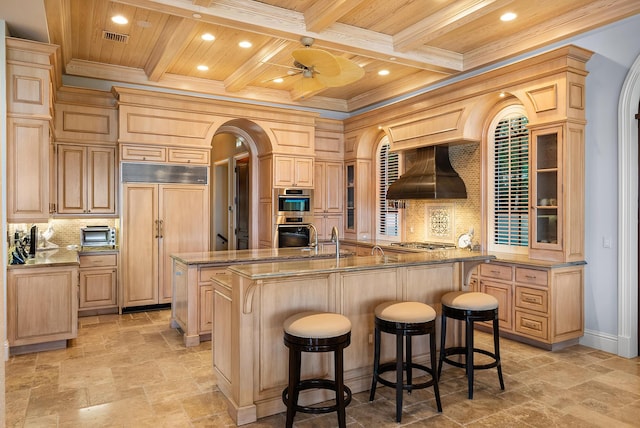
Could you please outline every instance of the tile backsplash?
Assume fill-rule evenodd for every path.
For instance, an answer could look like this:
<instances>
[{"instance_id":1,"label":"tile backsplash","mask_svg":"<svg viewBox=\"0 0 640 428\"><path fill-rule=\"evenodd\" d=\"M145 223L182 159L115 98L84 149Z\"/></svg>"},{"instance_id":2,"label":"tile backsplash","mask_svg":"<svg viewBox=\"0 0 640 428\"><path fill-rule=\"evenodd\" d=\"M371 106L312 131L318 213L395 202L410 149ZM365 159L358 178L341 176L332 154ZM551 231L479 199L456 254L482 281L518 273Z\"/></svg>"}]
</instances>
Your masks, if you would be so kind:
<instances>
[{"instance_id":1,"label":"tile backsplash","mask_svg":"<svg viewBox=\"0 0 640 428\"><path fill-rule=\"evenodd\" d=\"M474 231L473 243L480 243L481 219L481 152L479 144L450 145L449 152L451 164L464 181L467 192L467 199L425 200L409 200L405 212L405 241L424 241L447 242L456 243L458 235L468 232L472 227Z\"/></svg>"},{"instance_id":2,"label":"tile backsplash","mask_svg":"<svg viewBox=\"0 0 640 428\"><path fill-rule=\"evenodd\" d=\"M49 241L61 247L65 247L69 245L80 245L80 228L87 226L105 225L111 227L115 227L119 230L119 220L114 218L102 219L97 219L89 218L87 219L50 219L48 223L28 223L30 224L21 223L7 224L9 237L13 237L16 230L28 232L31 227L35 224L38 228L38 232L44 232L50 225L53 229L53 234Z\"/></svg>"}]
</instances>

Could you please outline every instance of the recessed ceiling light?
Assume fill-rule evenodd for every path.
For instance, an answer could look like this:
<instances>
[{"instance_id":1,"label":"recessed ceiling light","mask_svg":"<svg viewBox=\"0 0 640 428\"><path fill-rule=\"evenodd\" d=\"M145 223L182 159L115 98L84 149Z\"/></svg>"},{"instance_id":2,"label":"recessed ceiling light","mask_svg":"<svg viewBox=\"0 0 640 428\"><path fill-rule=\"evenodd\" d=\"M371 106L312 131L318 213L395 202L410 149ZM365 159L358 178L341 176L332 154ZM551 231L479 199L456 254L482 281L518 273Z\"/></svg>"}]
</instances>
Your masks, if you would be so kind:
<instances>
[{"instance_id":1,"label":"recessed ceiling light","mask_svg":"<svg viewBox=\"0 0 640 428\"><path fill-rule=\"evenodd\" d=\"M499 97L503 98L505 97L505 93L504 92L500 92L499 95Z\"/></svg>"},{"instance_id":2,"label":"recessed ceiling light","mask_svg":"<svg viewBox=\"0 0 640 428\"><path fill-rule=\"evenodd\" d=\"M117 23L115 24L123 25L128 23L128 19L125 17L121 15L116 15L111 18L112 22Z\"/></svg>"},{"instance_id":3,"label":"recessed ceiling light","mask_svg":"<svg viewBox=\"0 0 640 428\"><path fill-rule=\"evenodd\" d=\"M282 78L276 78L272 80L274 81L272 82L277 83L281 83L285 80Z\"/></svg>"},{"instance_id":4,"label":"recessed ceiling light","mask_svg":"<svg viewBox=\"0 0 640 428\"><path fill-rule=\"evenodd\" d=\"M198 19L202 18L202 15L197 13L193 13L192 16L193 18Z\"/></svg>"},{"instance_id":5,"label":"recessed ceiling light","mask_svg":"<svg viewBox=\"0 0 640 428\"><path fill-rule=\"evenodd\" d=\"M385 76L390 74L389 70L385 69L378 71L378 75L383 76Z\"/></svg>"},{"instance_id":6,"label":"recessed ceiling light","mask_svg":"<svg viewBox=\"0 0 640 428\"><path fill-rule=\"evenodd\" d=\"M202 34L201 38L206 41L211 41L215 40L215 36L209 33L206 33Z\"/></svg>"},{"instance_id":7,"label":"recessed ceiling light","mask_svg":"<svg viewBox=\"0 0 640 428\"><path fill-rule=\"evenodd\" d=\"M201 71L205 71L209 70L209 67L205 65L199 65L198 64L197 69Z\"/></svg>"},{"instance_id":8,"label":"recessed ceiling light","mask_svg":"<svg viewBox=\"0 0 640 428\"><path fill-rule=\"evenodd\" d=\"M506 12L508 13L503 14L500 18L501 21L505 22L514 20L517 16L515 13L511 12Z\"/></svg>"},{"instance_id":9,"label":"recessed ceiling light","mask_svg":"<svg viewBox=\"0 0 640 428\"><path fill-rule=\"evenodd\" d=\"M244 48L248 48L252 47L252 43L248 41L241 41L239 44L240 47Z\"/></svg>"},{"instance_id":10,"label":"recessed ceiling light","mask_svg":"<svg viewBox=\"0 0 640 428\"><path fill-rule=\"evenodd\" d=\"M395 61L398 59L395 57L390 57L389 60L391 61Z\"/></svg>"}]
</instances>

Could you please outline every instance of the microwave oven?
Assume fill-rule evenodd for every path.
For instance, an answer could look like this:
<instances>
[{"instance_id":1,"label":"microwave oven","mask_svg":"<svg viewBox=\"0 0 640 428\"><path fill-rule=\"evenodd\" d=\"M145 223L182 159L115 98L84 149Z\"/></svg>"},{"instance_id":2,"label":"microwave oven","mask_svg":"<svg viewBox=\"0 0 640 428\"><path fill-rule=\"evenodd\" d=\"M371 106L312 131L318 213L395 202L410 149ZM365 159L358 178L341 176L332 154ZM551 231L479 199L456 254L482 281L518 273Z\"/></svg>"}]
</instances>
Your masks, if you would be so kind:
<instances>
[{"instance_id":1,"label":"microwave oven","mask_svg":"<svg viewBox=\"0 0 640 428\"><path fill-rule=\"evenodd\" d=\"M277 215L284 216L302 216L311 214L313 207L313 191L310 189L276 189L276 193Z\"/></svg>"},{"instance_id":2,"label":"microwave oven","mask_svg":"<svg viewBox=\"0 0 640 428\"><path fill-rule=\"evenodd\" d=\"M116 241L116 229L108 226L88 226L81 229L81 247L104 247L109 246L115 249Z\"/></svg>"}]
</instances>

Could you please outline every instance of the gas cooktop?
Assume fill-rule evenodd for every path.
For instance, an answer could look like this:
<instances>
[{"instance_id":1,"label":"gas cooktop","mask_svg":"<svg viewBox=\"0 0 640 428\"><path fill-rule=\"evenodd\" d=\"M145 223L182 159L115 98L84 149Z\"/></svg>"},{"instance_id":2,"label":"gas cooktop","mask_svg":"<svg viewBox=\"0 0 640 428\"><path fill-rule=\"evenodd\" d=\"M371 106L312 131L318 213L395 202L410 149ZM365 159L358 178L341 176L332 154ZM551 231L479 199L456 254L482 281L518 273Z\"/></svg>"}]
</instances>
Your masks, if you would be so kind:
<instances>
[{"instance_id":1,"label":"gas cooktop","mask_svg":"<svg viewBox=\"0 0 640 428\"><path fill-rule=\"evenodd\" d=\"M447 249L454 249L456 248L455 244L451 243L429 242L400 242L398 243L391 243L392 246L398 246L403 248L420 249L428 250Z\"/></svg>"}]
</instances>

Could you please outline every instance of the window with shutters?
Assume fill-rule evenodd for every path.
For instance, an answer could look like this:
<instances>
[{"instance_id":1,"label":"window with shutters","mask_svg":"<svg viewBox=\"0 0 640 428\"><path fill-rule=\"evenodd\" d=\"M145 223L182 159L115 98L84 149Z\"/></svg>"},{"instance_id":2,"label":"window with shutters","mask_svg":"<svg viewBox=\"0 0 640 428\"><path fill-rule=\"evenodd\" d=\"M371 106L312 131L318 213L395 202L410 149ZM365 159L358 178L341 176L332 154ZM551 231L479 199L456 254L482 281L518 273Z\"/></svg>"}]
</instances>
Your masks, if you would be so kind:
<instances>
[{"instance_id":1,"label":"window with shutters","mask_svg":"<svg viewBox=\"0 0 640 428\"><path fill-rule=\"evenodd\" d=\"M512 253L528 253L529 234L529 131L527 127L528 121L521 106L511 106L501 111L497 116L489 129L489 133L488 204L489 219L488 230L488 249L494 251L504 251Z\"/></svg>"},{"instance_id":2,"label":"window with shutters","mask_svg":"<svg viewBox=\"0 0 640 428\"><path fill-rule=\"evenodd\" d=\"M400 214L398 208L389 206L386 199L387 188L399 177L399 171L400 165L399 160L399 156L397 152L390 152L390 145L387 137L385 135L381 140L378 146L377 153L378 168L377 173L378 180L377 185L377 217L376 221L377 237L381 239L392 240L399 240L400 236Z\"/></svg>"}]
</instances>

